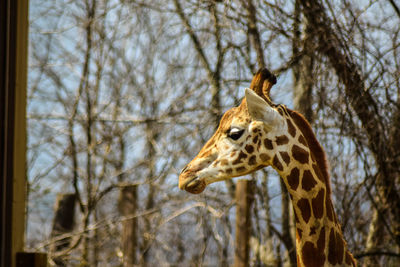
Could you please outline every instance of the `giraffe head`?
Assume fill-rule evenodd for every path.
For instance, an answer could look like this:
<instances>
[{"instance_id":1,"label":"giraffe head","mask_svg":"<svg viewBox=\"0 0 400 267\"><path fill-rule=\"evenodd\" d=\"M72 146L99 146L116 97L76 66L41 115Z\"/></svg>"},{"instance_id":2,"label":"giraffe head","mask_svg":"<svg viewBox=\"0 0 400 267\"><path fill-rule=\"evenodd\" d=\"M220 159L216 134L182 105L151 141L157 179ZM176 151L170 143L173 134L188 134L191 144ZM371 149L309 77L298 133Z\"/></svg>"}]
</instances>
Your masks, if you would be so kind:
<instances>
[{"instance_id":1,"label":"giraffe head","mask_svg":"<svg viewBox=\"0 0 400 267\"><path fill-rule=\"evenodd\" d=\"M251 89L245 89L245 97L240 105L229 110L223 115L217 130L200 151L198 155L183 169L179 177L179 187L191 193L201 193L208 184L244 175L270 165L276 167L274 163L276 151L273 146L272 141L281 143L282 146L289 142L285 135L288 131L287 119L279 112L277 106L270 101L269 94L269 90L276 81L274 76L265 69L258 72L255 76L251 85Z\"/></svg>"},{"instance_id":2,"label":"giraffe head","mask_svg":"<svg viewBox=\"0 0 400 267\"><path fill-rule=\"evenodd\" d=\"M328 167L324 151L317 140L309 124L300 114L281 105L273 105L269 97L269 91L275 82L274 76L265 69L258 72L254 77L249 89L245 89L245 97L240 105L227 111L223 116L217 130L195 158L183 169L179 177L179 187L191 193L201 193L208 184L248 174L266 166L271 166L277 170L284 182L291 198L296 220L296 252L299 266L356 266L356 262L348 250L332 204Z\"/></svg>"}]
</instances>

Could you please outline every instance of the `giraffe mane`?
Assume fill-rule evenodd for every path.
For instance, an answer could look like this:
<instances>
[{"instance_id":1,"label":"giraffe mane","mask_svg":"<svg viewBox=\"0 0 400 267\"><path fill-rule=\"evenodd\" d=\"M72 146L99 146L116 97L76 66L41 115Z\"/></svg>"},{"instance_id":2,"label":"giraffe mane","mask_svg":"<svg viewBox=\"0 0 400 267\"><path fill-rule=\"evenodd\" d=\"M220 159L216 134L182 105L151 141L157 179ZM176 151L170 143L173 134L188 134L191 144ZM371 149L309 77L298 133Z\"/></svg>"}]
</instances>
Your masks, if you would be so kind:
<instances>
[{"instance_id":1,"label":"giraffe mane","mask_svg":"<svg viewBox=\"0 0 400 267\"><path fill-rule=\"evenodd\" d=\"M312 153L323 176L325 182L328 195L332 194L331 193L330 178L329 171L329 165L327 159L326 154L324 150L318 141L308 121L304 117L304 116L297 112L289 109L287 110L297 127L299 128L307 142L311 153Z\"/></svg>"}]
</instances>

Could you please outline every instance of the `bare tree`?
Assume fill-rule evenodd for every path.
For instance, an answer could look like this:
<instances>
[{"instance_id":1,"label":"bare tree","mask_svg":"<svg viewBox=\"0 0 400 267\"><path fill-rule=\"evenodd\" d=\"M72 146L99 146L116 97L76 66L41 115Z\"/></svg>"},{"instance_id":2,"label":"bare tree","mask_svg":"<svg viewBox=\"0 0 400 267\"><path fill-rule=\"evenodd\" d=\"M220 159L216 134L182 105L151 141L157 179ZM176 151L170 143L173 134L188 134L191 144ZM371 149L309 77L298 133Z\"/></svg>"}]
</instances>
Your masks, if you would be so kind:
<instances>
[{"instance_id":1,"label":"bare tree","mask_svg":"<svg viewBox=\"0 0 400 267\"><path fill-rule=\"evenodd\" d=\"M119 265L123 263L127 247L121 244L123 229L136 229L136 237L130 258L138 264L152 266L160 263L186 265L226 265L234 263L235 208L235 182L210 187L202 195L192 196L177 190L177 173L210 136L224 110L238 104L255 71L264 65L273 70L279 79L271 93L274 101L300 110L310 121L330 160L334 201L349 246L361 264L389 264L398 261L399 236L399 169L400 89L399 24L398 5L392 1L369 2L300 0L296 1L200 1L84 0L69 2L31 0L29 98L28 109L29 141L28 160L29 194L28 244L32 249L47 250L56 244L51 232L52 207L58 193L74 192L77 202L76 227L68 235L70 242L59 256L70 263L90 266ZM248 261L255 266L295 264L293 236L287 194L282 190L276 173L267 170L268 175L254 175L254 198L251 213L252 234ZM131 197L138 205L127 213L118 213L118 195L132 185L138 190Z\"/></svg>"}]
</instances>

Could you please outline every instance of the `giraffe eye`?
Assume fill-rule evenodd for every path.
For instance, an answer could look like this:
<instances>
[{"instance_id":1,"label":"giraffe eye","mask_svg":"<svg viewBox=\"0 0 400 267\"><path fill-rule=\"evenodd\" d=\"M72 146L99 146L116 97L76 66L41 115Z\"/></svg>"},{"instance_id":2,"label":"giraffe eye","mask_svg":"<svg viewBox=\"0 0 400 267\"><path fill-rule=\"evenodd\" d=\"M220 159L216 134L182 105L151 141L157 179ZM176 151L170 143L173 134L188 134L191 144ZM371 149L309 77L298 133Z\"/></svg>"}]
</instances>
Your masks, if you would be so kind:
<instances>
[{"instance_id":1,"label":"giraffe eye","mask_svg":"<svg viewBox=\"0 0 400 267\"><path fill-rule=\"evenodd\" d=\"M238 140L243 134L244 133L244 129L232 128L231 128L228 133L228 137L234 140Z\"/></svg>"}]
</instances>

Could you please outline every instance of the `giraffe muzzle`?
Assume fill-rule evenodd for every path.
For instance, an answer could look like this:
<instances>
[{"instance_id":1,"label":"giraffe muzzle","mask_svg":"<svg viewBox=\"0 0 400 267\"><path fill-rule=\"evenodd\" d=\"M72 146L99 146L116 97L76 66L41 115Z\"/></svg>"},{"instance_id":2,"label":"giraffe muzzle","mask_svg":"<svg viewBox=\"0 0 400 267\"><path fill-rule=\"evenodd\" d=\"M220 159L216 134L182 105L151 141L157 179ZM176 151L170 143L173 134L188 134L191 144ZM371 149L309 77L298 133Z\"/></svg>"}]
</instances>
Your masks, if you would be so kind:
<instances>
[{"instance_id":1,"label":"giraffe muzzle","mask_svg":"<svg viewBox=\"0 0 400 267\"><path fill-rule=\"evenodd\" d=\"M188 192L194 194L198 194L204 191L205 187L206 187L206 183L204 181L197 178L192 179L194 180L189 181L186 185L184 189Z\"/></svg>"},{"instance_id":2,"label":"giraffe muzzle","mask_svg":"<svg viewBox=\"0 0 400 267\"><path fill-rule=\"evenodd\" d=\"M210 160L208 158L207 160L203 160L192 163L192 162L185 166L181 172L179 176L179 188L193 194L198 194L204 191L205 188L207 184L206 183L204 178L199 176L198 173L200 171L205 167L210 164Z\"/></svg>"},{"instance_id":3,"label":"giraffe muzzle","mask_svg":"<svg viewBox=\"0 0 400 267\"><path fill-rule=\"evenodd\" d=\"M192 178L183 178L182 175L179 178L179 188L193 194L198 194L204 191L206 184L204 181L205 180L200 179L196 176Z\"/></svg>"}]
</instances>

